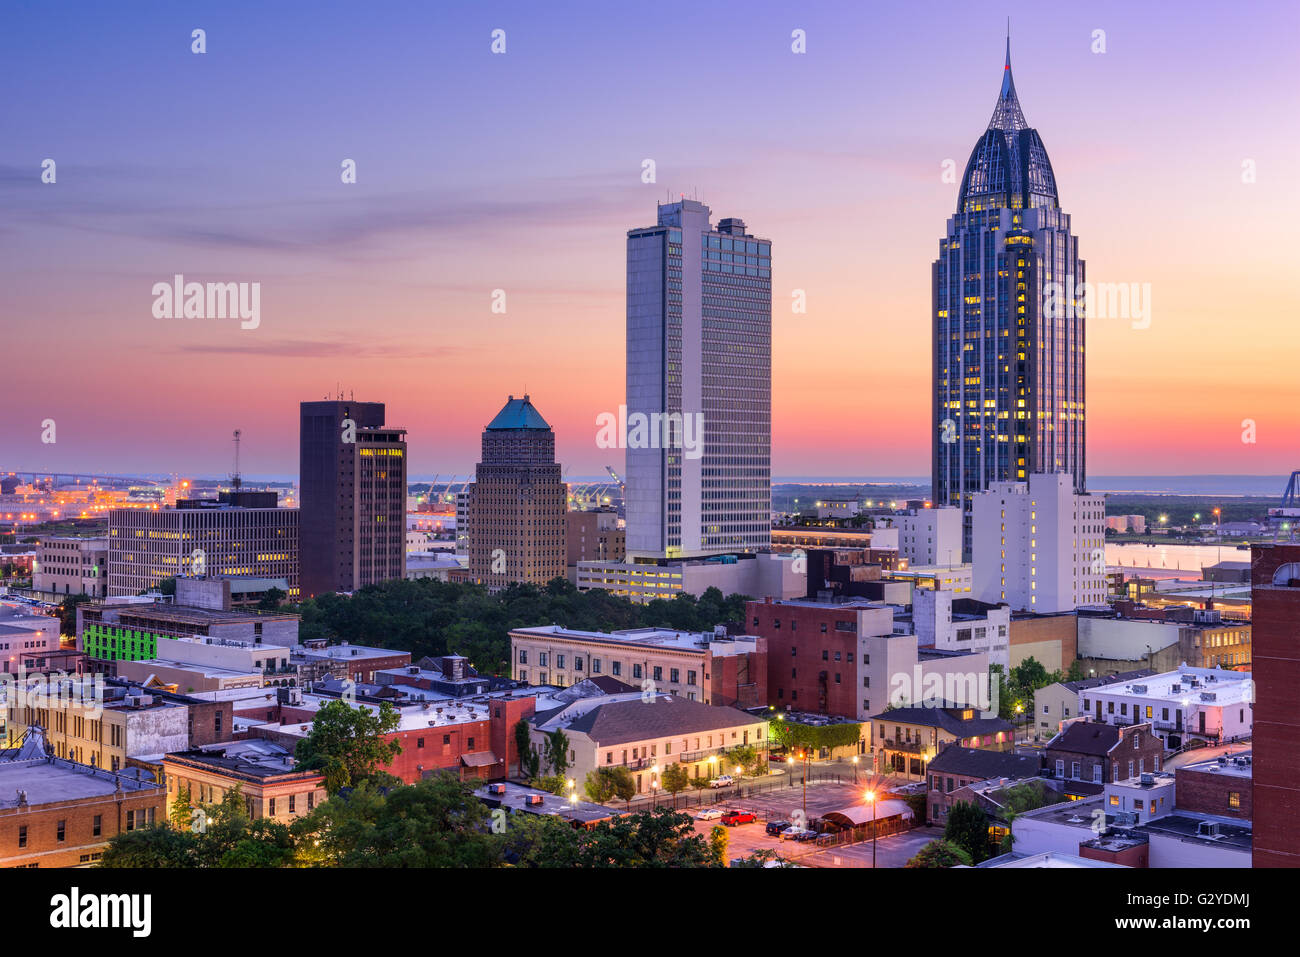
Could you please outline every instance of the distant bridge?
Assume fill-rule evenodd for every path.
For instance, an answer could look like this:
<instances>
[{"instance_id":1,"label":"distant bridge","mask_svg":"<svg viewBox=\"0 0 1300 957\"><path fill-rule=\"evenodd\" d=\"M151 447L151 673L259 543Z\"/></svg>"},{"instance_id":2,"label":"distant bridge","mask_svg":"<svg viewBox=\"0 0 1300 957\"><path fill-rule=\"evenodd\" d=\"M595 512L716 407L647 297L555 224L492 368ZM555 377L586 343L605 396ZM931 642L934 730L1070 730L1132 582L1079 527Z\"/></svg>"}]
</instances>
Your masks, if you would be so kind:
<instances>
[{"instance_id":1,"label":"distant bridge","mask_svg":"<svg viewBox=\"0 0 1300 957\"><path fill-rule=\"evenodd\" d=\"M54 485L73 484L97 484L101 486L118 486L145 485L157 487L166 485L165 479L130 476L64 472L58 471L8 470L0 469L0 479L14 477L28 483L40 481L51 481Z\"/></svg>"}]
</instances>

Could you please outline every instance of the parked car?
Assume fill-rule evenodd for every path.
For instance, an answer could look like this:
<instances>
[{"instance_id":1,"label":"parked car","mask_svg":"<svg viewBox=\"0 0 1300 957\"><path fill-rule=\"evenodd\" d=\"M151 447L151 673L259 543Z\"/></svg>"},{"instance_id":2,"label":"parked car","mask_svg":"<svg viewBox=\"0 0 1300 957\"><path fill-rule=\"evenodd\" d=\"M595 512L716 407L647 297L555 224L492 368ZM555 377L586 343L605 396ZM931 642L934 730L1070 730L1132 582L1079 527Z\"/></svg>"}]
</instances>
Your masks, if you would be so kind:
<instances>
[{"instance_id":1,"label":"parked car","mask_svg":"<svg viewBox=\"0 0 1300 957\"><path fill-rule=\"evenodd\" d=\"M752 811L737 810L733 809L723 814L721 818L721 824L728 826L733 826L741 824L751 823L757 820L756 816Z\"/></svg>"},{"instance_id":2,"label":"parked car","mask_svg":"<svg viewBox=\"0 0 1300 957\"><path fill-rule=\"evenodd\" d=\"M724 774L717 777L709 781L709 788L718 788L730 786L734 784L733 776Z\"/></svg>"},{"instance_id":3,"label":"parked car","mask_svg":"<svg viewBox=\"0 0 1300 957\"><path fill-rule=\"evenodd\" d=\"M815 841L821 836L815 831L807 829L803 829L792 838L798 842Z\"/></svg>"},{"instance_id":4,"label":"parked car","mask_svg":"<svg viewBox=\"0 0 1300 957\"><path fill-rule=\"evenodd\" d=\"M769 821L766 825L765 830L768 835L778 836L786 829L792 826L792 822L785 820L779 820L775 821Z\"/></svg>"},{"instance_id":5,"label":"parked car","mask_svg":"<svg viewBox=\"0 0 1300 957\"><path fill-rule=\"evenodd\" d=\"M696 813L696 820L715 820L719 819L723 816L723 812L717 808L709 808Z\"/></svg>"},{"instance_id":6,"label":"parked car","mask_svg":"<svg viewBox=\"0 0 1300 957\"><path fill-rule=\"evenodd\" d=\"M787 828L780 833L780 839L785 840L804 841L816 836L815 832L796 825ZM803 836L808 834L808 837Z\"/></svg>"}]
</instances>

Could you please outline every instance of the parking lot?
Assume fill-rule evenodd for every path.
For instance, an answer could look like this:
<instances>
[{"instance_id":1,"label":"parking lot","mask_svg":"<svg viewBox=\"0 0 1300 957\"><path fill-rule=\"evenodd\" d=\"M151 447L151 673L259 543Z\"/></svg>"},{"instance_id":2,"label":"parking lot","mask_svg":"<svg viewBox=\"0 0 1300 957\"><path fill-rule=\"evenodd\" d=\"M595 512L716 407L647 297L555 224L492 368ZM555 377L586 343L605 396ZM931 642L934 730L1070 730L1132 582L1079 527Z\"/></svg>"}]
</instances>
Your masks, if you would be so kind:
<instances>
[{"instance_id":1,"label":"parking lot","mask_svg":"<svg viewBox=\"0 0 1300 957\"><path fill-rule=\"evenodd\" d=\"M757 850L774 850L787 860L810 866L843 867L871 867L871 842L819 848L815 844L781 840L765 833L766 821L791 820L804 809L802 788L796 787L762 793L718 805L723 810L732 807L753 811L758 818L756 822L728 827L728 859L745 857ZM851 783L818 783L808 786L806 819L810 821L826 813L839 810L863 800L862 787ZM900 867L923 845L941 835L939 829L924 828L880 838L877 843L877 867ZM707 837L717 820L695 822L697 832ZM694 808L688 812L694 816L700 809Z\"/></svg>"}]
</instances>

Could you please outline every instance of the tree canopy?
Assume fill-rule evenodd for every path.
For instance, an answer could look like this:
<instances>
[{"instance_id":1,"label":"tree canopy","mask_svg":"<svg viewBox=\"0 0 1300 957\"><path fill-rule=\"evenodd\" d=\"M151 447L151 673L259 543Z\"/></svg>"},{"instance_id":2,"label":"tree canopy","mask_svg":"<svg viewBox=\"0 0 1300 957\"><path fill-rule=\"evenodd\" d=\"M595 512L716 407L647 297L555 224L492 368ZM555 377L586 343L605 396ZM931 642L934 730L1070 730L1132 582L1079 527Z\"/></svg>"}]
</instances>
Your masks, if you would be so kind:
<instances>
[{"instance_id":1,"label":"tree canopy","mask_svg":"<svg viewBox=\"0 0 1300 957\"><path fill-rule=\"evenodd\" d=\"M697 598L686 593L640 605L602 590L579 591L569 581L557 578L542 588L529 584L513 584L493 594L483 586L426 579L410 580L395 579L360 588L349 597L330 593L303 600L296 608L301 617L300 638L348 641L410 652L413 659L459 653L483 674L509 673L509 630L549 622L575 629L605 631L639 627L669 627L677 630L706 631L722 623L743 621L745 595L724 596L717 588L710 588Z\"/></svg>"}]
</instances>

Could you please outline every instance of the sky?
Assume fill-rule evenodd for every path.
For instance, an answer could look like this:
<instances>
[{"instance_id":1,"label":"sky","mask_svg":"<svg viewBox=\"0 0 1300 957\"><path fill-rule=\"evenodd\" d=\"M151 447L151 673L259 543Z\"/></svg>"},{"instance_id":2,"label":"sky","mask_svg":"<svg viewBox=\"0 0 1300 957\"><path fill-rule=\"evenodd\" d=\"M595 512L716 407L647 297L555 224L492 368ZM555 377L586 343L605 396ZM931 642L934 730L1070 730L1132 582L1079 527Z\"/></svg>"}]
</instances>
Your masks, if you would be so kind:
<instances>
[{"instance_id":1,"label":"sky","mask_svg":"<svg viewBox=\"0 0 1300 957\"><path fill-rule=\"evenodd\" d=\"M482 429L511 394L527 393L557 432L557 457L573 477L622 468L621 452L596 447L596 417L624 402L625 231L654 223L656 202L691 195L773 243L773 475L926 475L930 448L930 274L969 152L987 125L1001 81L1008 11L1015 83L1027 120L1043 137L1092 282L1150 284L1149 319L1092 318L1087 335L1088 470L1091 474L1286 473L1300 466L1294 229L1300 207L1300 7L1291 2L1041 4L1011 11L995 3L746 3L156 2L5 3L0 9L0 55L6 74L0 121L0 318L4 347L0 468L213 475L231 469L231 431L242 429L242 470L250 476L296 474L298 403L338 391L387 404L389 422L409 429L411 474L472 472ZM179 273L188 281L260 283L260 321L155 318L153 286ZM206 53L193 53L193 29L205 30ZM492 53L493 30L505 30L505 53ZM805 31L806 53L793 53L793 30ZM356 183L342 182L343 161L355 161ZM796 289L806 295L806 314L790 310ZM654 159L655 183L643 183L643 160ZM492 312L494 290L504 290L505 313ZM44 160L54 160L55 182L42 182Z\"/></svg>"}]
</instances>

